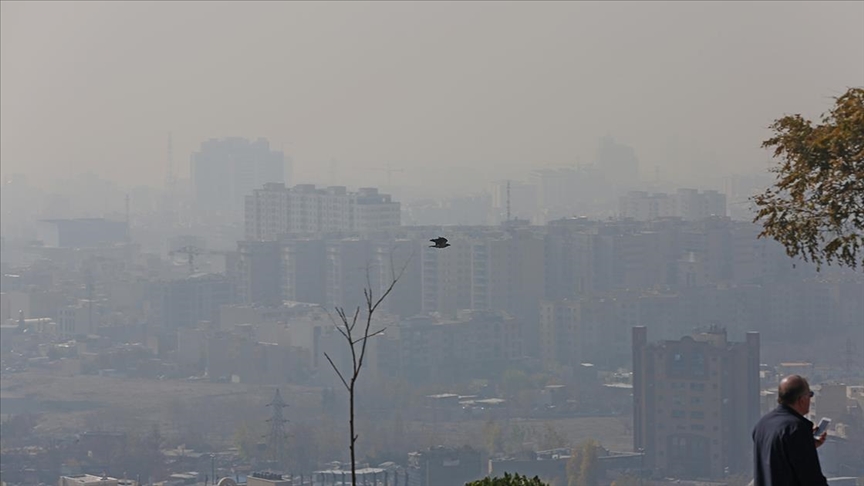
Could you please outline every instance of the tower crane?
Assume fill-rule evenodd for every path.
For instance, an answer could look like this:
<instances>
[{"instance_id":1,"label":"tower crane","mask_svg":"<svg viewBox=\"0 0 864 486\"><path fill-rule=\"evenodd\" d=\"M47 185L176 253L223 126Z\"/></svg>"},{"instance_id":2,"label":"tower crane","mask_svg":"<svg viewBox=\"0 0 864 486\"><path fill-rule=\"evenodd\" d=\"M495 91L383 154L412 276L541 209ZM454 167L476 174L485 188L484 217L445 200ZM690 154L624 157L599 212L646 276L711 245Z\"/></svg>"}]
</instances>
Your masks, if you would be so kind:
<instances>
[{"instance_id":1,"label":"tower crane","mask_svg":"<svg viewBox=\"0 0 864 486\"><path fill-rule=\"evenodd\" d=\"M384 167L376 167L371 170L373 170L386 172L387 178L387 183L389 187L392 187L392 174L395 172L405 172L405 169L393 168L389 163Z\"/></svg>"},{"instance_id":2,"label":"tower crane","mask_svg":"<svg viewBox=\"0 0 864 486\"><path fill-rule=\"evenodd\" d=\"M192 245L187 245L178 249L169 252L169 256L173 257L179 254L182 255L186 255L190 275L195 273L195 268L194 261L195 257L204 253L204 250L201 249Z\"/></svg>"}]
</instances>

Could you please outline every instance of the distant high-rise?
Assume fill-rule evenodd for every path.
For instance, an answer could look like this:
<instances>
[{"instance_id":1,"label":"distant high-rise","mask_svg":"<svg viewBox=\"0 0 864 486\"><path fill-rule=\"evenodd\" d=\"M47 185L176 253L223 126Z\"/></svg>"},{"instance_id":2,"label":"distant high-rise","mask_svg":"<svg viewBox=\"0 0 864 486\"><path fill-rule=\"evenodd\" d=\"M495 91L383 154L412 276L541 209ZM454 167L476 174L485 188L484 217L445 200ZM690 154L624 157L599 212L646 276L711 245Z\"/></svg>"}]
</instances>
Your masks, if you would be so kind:
<instances>
[{"instance_id":1,"label":"distant high-rise","mask_svg":"<svg viewBox=\"0 0 864 486\"><path fill-rule=\"evenodd\" d=\"M725 329L714 326L707 332L675 340L647 343L647 328L639 326L632 330L634 423L634 449L645 451L645 467L676 477L720 478L727 473L749 473L751 461L750 431L760 415L760 382L759 373L760 351L760 334L748 331L745 342L727 342Z\"/></svg>"},{"instance_id":2,"label":"distant high-rise","mask_svg":"<svg viewBox=\"0 0 864 486\"><path fill-rule=\"evenodd\" d=\"M598 166L612 188L613 194L620 194L635 187L638 183L639 164L633 148L617 142L612 138L608 136L600 139L597 156Z\"/></svg>"},{"instance_id":3,"label":"distant high-rise","mask_svg":"<svg viewBox=\"0 0 864 486\"><path fill-rule=\"evenodd\" d=\"M391 195L379 193L376 188L361 188L356 192L348 192L346 187L338 186L322 189L306 184L289 188L279 183L269 183L250 192L245 199L245 227L246 239L250 241L273 241L288 233L361 233L395 229L400 226L401 218L400 204L392 200Z\"/></svg>"},{"instance_id":4,"label":"distant high-rise","mask_svg":"<svg viewBox=\"0 0 864 486\"><path fill-rule=\"evenodd\" d=\"M696 221L714 216L725 217L727 212L727 203L725 195L713 190L707 190L700 192L695 189L682 188L677 190L675 194L656 193L650 194L644 191L629 191L626 195L619 197L619 217L624 218L630 218L641 221L650 221L662 218L676 217L689 221Z\"/></svg>"},{"instance_id":5,"label":"distant high-rise","mask_svg":"<svg viewBox=\"0 0 864 486\"><path fill-rule=\"evenodd\" d=\"M284 152L271 150L269 142L262 138L252 141L237 137L211 139L202 143L200 150L191 155L191 176L195 197L199 210L239 216L243 214L245 197L269 182L284 183L291 172L291 159L287 158L288 168Z\"/></svg>"}]
</instances>

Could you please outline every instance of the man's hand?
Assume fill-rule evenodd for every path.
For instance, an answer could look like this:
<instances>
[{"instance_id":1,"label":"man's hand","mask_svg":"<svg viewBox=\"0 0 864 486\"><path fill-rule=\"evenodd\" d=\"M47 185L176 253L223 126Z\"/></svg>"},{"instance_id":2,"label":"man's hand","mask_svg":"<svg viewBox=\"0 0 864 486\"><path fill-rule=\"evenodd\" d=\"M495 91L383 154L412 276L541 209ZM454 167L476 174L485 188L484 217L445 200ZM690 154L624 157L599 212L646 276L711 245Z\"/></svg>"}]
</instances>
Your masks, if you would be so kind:
<instances>
[{"instance_id":1,"label":"man's hand","mask_svg":"<svg viewBox=\"0 0 864 486\"><path fill-rule=\"evenodd\" d=\"M816 448L818 448L824 444L827 438L827 431L825 431L818 437L814 437L815 445ZM813 432L815 433L817 429L818 428L814 427Z\"/></svg>"}]
</instances>

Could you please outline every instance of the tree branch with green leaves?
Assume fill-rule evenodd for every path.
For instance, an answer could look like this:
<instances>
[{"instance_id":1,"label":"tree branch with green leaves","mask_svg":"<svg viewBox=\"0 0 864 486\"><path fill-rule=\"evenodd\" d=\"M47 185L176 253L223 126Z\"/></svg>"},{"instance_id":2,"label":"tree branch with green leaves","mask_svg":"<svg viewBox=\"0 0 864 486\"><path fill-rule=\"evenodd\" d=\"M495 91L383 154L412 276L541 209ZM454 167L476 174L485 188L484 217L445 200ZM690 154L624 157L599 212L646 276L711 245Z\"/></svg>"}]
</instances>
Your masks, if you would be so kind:
<instances>
[{"instance_id":1,"label":"tree branch with green leaves","mask_svg":"<svg viewBox=\"0 0 864 486\"><path fill-rule=\"evenodd\" d=\"M776 175L776 182L762 193L751 198L758 210L754 221L763 224L760 236L773 238L784 246L788 255L814 263L819 269L823 265L837 265L864 269L864 163L864 88L850 88L846 93L836 99L834 107L821 117L821 123L815 123L797 114L778 119L770 127L775 135L762 143L763 148L774 148L773 156L780 162L769 170Z\"/></svg>"}]
</instances>

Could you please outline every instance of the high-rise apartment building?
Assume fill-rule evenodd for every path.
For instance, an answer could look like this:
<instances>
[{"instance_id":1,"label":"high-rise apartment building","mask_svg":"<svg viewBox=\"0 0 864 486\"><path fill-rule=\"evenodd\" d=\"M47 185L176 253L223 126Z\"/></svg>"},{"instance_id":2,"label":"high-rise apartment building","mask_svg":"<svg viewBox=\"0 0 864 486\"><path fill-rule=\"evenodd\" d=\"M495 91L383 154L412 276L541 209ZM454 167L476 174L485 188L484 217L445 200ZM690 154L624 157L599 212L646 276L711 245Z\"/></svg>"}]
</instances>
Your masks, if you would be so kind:
<instances>
[{"instance_id":1,"label":"high-rise apartment building","mask_svg":"<svg viewBox=\"0 0 864 486\"><path fill-rule=\"evenodd\" d=\"M505 312L471 311L461 311L452 317L418 316L400 320L398 324L388 328L387 337L381 343L390 363L381 358L382 372L391 377L398 377L415 382L453 383L470 378L486 378L493 376L525 356L523 323ZM391 346L390 352L386 352L387 346Z\"/></svg>"},{"instance_id":2,"label":"high-rise apartment building","mask_svg":"<svg viewBox=\"0 0 864 486\"><path fill-rule=\"evenodd\" d=\"M695 221L714 216L726 216L727 210L727 204L726 195L713 190L707 190L700 192L695 189L682 188L677 190L675 194L655 193L650 193L643 191L631 191L619 198L619 215L623 218L630 218L640 221L650 221L661 218L674 217L681 218L686 221Z\"/></svg>"},{"instance_id":3,"label":"high-rise apartment building","mask_svg":"<svg viewBox=\"0 0 864 486\"><path fill-rule=\"evenodd\" d=\"M239 257L235 268L237 283L237 295L240 302L250 304L258 304L272 306L280 305L285 298L282 286L284 275L284 268L282 260L282 245L276 241L253 241L238 241L238 249Z\"/></svg>"},{"instance_id":4,"label":"high-rise apartment building","mask_svg":"<svg viewBox=\"0 0 864 486\"><path fill-rule=\"evenodd\" d=\"M291 161L280 151L271 150L269 142L262 138L252 141L237 136L218 139L211 139L202 143L200 149L191 155L191 176L195 197L199 210L233 216L241 216L244 209L244 198L254 190L269 182L282 183L286 182L286 172L290 179Z\"/></svg>"},{"instance_id":5,"label":"high-rise apartment building","mask_svg":"<svg viewBox=\"0 0 864 486\"><path fill-rule=\"evenodd\" d=\"M639 173L639 163L633 148L627 145L618 142L608 135L599 140L597 155L597 165L609 185L613 194L619 194L638 185Z\"/></svg>"},{"instance_id":6,"label":"high-rise apartment building","mask_svg":"<svg viewBox=\"0 0 864 486\"><path fill-rule=\"evenodd\" d=\"M245 225L246 239L252 241L272 241L288 233L359 233L394 229L400 227L401 217L400 203L392 201L391 195L379 193L376 188L362 188L355 192L348 192L345 187L337 186L319 189L312 185L299 185L289 188L282 184L271 183L253 191L246 197L245 210Z\"/></svg>"},{"instance_id":7,"label":"high-rise apartment building","mask_svg":"<svg viewBox=\"0 0 864 486\"><path fill-rule=\"evenodd\" d=\"M543 238L528 231L515 230L506 235L482 238L472 242L471 283L471 309L505 311L524 320L536 318L539 303L542 298L545 279L544 272L544 243Z\"/></svg>"},{"instance_id":8,"label":"high-rise apartment building","mask_svg":"<svg viewBox=\"0 0 864 486\"><path fill-rule=\"evenodd\" d=\"M422 312L437 312L450 316L454 315L458 310L471 308L471 297L472 271L471 266L472 252L471 237L459 237L459 243L443 250L434 248L424 247L420 254L422 278Z\"/></svg>"},{"instance_id":9,"label":"high-rise apartment building","mask_svg":"<svg viewBox=\"0 0 864 486\"><path fill-rule=\"evenodd\" d=\"M684 478L716 478L728 473L746 473L750 471L752 446L750 433L760 414L760 383L759 379L760 335L749 331L744 342L728 342L725 329L713 326L709 331L680 339L648 343L647 328L640 326L632 329L634 424L634 449L645 451L645 466L663 474Z\"/></svg>"},{"instance_id":10,"label":"high-rise apartment building","mask_svg":"<svg viewBox=\"0 0 864 486\"><path fill-rule=\"evenodd\" d=\"M324 258L324 286L325 300L328 305L342 307L351 312L358 306L363 310L367 307L364 298L363 289L367 288L368 283L374 273L372 262L371 244L369 240L354 238L325 241Z\"/></svg>"},{"instance_id":11,"label":"high-rise apartment building","mask_svg":"<svg viewBox=\"0 0 864 486\"><path fill-rule=\"evenodd\" d=\"M325 268L324 261L325 251L324 240L312 238L300 238L296 239L287 239L281 243L281 255L280 270L282 274L281 288L283 300L290 301L320 304L325 304Z\"/></svg>"},{"instance_id":12,"label":"high-rise apartment building","mask_svg":"<svg viewBox=\"0 0 864 486\"><path fill-rule=\"evenodd\" d=\"M385 292L395 277L399 278L398 283L393 288L391 293L382 304L382 310L389 313L404 317L414 316L422 311L422 290L421 253L427 242L406 238L401 238L394 240L375 241L372 246L372 267L374 271L370 279L373 284L374 295L379 296Z\"/></svg>"}]
</instances>

